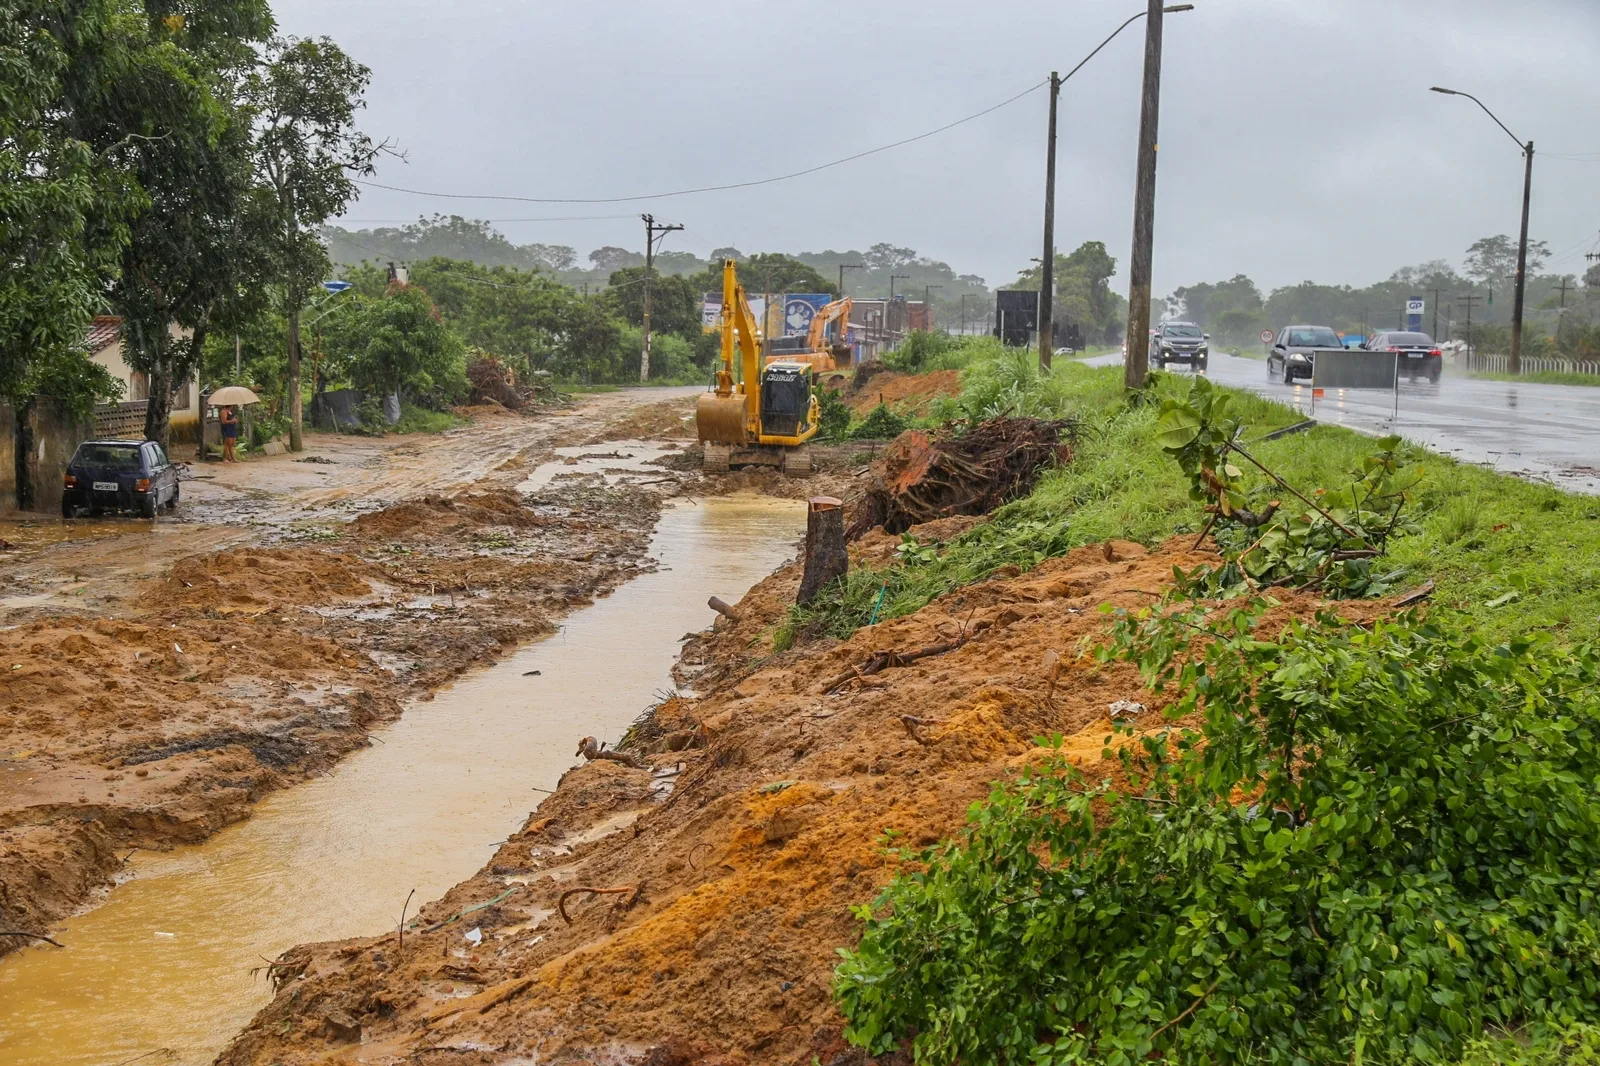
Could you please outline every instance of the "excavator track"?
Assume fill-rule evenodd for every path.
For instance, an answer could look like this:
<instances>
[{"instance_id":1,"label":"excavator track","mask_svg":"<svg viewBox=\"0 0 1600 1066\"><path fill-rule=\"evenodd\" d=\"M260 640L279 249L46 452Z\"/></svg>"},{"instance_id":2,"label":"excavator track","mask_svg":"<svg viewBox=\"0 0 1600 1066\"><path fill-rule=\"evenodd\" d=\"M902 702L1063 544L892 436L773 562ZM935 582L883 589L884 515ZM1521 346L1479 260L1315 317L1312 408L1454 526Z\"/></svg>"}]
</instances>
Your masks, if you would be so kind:
<instances>
[{"instance_id":1,"label":"excavator track","mask_svg":"<svg viewBox=\"0 0 1600 1066\"><path fill-rule=\"evenodd\" d=\"M731 446L727 444L709 443L703 444L703 453L702 470L706 473L725 473L729 471L730 465Z\"/></svg>"},{"instance_id":2,"label":"excavator track","mask_svg":"<svg viewBox=\"0 0 1600 1066\"><path fill-rule=\"evenodd\" d=\"M801 477L809 477L814 471L809 445L801 445L785 451L782 461L782 471L786 476Z\"/></svg>"}]
</instances>

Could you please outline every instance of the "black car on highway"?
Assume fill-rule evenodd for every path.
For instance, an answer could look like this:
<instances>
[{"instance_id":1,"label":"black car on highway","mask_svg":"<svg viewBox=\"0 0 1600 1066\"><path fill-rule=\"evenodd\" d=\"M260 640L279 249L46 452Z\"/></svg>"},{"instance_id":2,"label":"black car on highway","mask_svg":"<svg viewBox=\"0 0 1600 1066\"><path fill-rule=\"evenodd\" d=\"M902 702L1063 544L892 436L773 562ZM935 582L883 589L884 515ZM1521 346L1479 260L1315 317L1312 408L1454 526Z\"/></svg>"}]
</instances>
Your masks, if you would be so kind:
<instances>
[{"instance_id":1,"label":"black car on highway","mask_svg":"<svg viewBox=\"0 0 1600 1066\"><path fill-rule=\"evenodd\" d=\"M1269 378L1280 378L1287 384L1300 377L1309 382L1312 377L1316 351L1328 349L1343 350L1343 345L1337 333L1331 327L1312 325L1292 325L1280 330L1268 355Z\"/></svg>"},{"instance_id":2,"label":"black car on highway","mask_svg":"<svg viewBox=\"0 0 1600 1066\"><path fill-rule=\"evenodd\" d=\"M1407 331L1380 331L1369 337L1364 346L1367 350L1395 352L1399 355L1398 375L1416 383L1422 377L1435 384L1441 379L1443 352L1430 336L1424 333Z\"/></svg>"},{"instance_id":3,"label":"black car on highway","mask_svg":"<svg viewBox=\"0 0 1600 1066\"><path fill-rule=\"evenodd\" d=\"M118 440L96 440L81 443L70 460L64 476L62 514L66 518L73 518L84 512L94 515L110 512L131 511L148 518L154 518L158 508L176 509L180 495L178 467L171 463L161 445L148 441Z\"/></svg>"}]
</instances>

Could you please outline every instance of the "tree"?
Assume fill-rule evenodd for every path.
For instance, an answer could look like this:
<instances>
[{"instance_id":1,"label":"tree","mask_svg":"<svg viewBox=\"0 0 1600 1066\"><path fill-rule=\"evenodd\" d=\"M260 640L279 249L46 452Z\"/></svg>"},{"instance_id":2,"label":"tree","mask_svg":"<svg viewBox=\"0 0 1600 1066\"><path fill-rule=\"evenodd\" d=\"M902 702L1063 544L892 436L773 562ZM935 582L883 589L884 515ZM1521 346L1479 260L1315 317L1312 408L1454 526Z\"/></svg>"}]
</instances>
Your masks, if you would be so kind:
<instances>
[{"instance_id":1,"label":"tree","mask_svg":"<svg viewBox=\"0 0 1600 1066\"><path fill-rule=\"evenodd\" d=\"M645 258L644 254L616 246L603 246L590 252L588 258L593 268L599 270L612 271L626 267L643 265Z\"/></svg>"},{"instance_id":2,"label":"tree","mask_svg":"<svg viewBox=\"0 0 1600 1066\"><path fill-rule=\"evenodd\" d=\"M775 293L796 292L836 294L837 286L836 280L825 277L815 269L790 256L779 253L757 253L746 258L737 268L739 277L748 293ZM721 262L715 260L708 270L691 277L690 282L695 292L718 291L721 287Z\"/></svg>"},{"instance_id":3,"label":"tree","mask_svg":"<svg viewBox=\"0 0 1600 1066\"><path fill-rule=\"evenodd\" d=\"M702 290L692 277L657 274L652 279L652 330L661 333L674 333L688 337L699 333ZM643 282L645 270L642 266L622 269L611 273L604 295L618 314L630 325L643 326Z\"/></svg>"},{"instance_id":4,"label":"tree","mask_svg":"<svg viewBox=\"0 0 1600 1066\"><path fill-rule=\"evenodd\" d=\"M714 267L719 265L723 260L731 258L737 260L742 260L745 255L736 248L730 245L712 250L709 258L711 263Z\"/></svg>"},{"instance_id":5,"label":"tree","mask_svg":"<svg viewBox=\"0 0 1600 1066\"><path fill-rule=\"evenodd\" d=\"M465 345L444 321L427 292L417 285L393 284L377 299L356 297L359 303L339 318L337 329L330 329L330 367L348 377L357 387L386 396L399 394L402 389L439 407L465 395Z\"/></svg>"},{"instance_id":6,"label":"tree","mask_svg":"<svg viewBox=\"0 0 1600 1066\"><path fill-rule=\"evenodd\" d=\"M565 271L573 269L576 264L576 250L570 246L551 244L531 243L519 247L527 266L553 271Z\"/></svg>"},{"instance_id":7,"label":"tree","mask_svg":"<svg viewBox=\"0 0 1600 1066\"><path fill-rule=\"evenodd\" d=\"M887 242L880 242L871 246L862 256L862 261L872 270L892 270L904 267L917 259L916 252L912 249L893 245Z\"/></svg>"},{"instance_id":8,"label":"tree","mask_svg":"<svg viewBox=\"0 0 1600 1066\"><path fill-rule=\"evenodd\" d=\"M96 146L78 123L81 105L97 101L137 48L137 23L129 20L119 0L90 0L69 4L44 0L0 0L0 394L26 402L29 362L41 353L61 354L76 345L103 298L104 279L116 273L118 256L127 239L127 221L143 197L121 160L123 152L136 135L128 130L116 144Z\"/></svg>"},{"instance_id":9,"label":"tree","mask_svg":"<svg viewBox=\"0 0 1600 1066\"><path fill-rule=\"evenodd\" d=\"M254 122L256 172L269 197L266 248L281 288L280 299L287 326L287 379L291 450L302 450L300 312L327 267L329 262L317 231L327 219L340 213L358 194L351 176L372 174L377 154L387 149L356 129L355 118L371 73L327 39L276 38L269 43L263 63L245 82L244 97Z\"/></svg>"},{"instance_id":10,"label":"tree","mask_svg":"<svg viewBox=\"0 0 1600 1066\"><path fill-rule=\"evenodd\" d=\"M1121 331L1117 328L1123 299L1110 291L1109 281L1116 271L1116 260L1108 252L1102 241L1086 241L1070 254L1057 253L1054 272L1055 284L1056 318L1058 322L1075 324L1082 330L1086 341L1109 341ZM1019 275L1014 288L1038 290L1042 283L1042 269L1036 265Z\"/></svg>"},{"instance_id":11,"label":"tree","mask_svg":"<svg viewBox=\"0 0 1600 1066\"><path fill-rule=\"evenodd\" d=\"M149 376L145 436L166 446L172 398L197 368L212 321L223 304L239 290L257 285L267 266L249 222L252 181L248 119L237 106L236 89L255 57L251 42L267 38L272 15L262 0L208 4L206 18L164 17L152 6L139 59L82 119L97 126L96 140L113 144L125 130L160 130L162 134L133 138L124 151L131 172L145 194L145 205L132 222L119 273L109 289L111 303L125 317L124 340L128 363Z\"/></svg>"},{"instance_id":12,"label":"tree","mask_svg":"<svg viewBox=\"0 0 1600 1066\"><path fill-rule=\"evenodd\" d=\"M1600 290L1600 261L1586 269L1583 280L1584 285L1586 289L1595 290Z\"/></svg>"},{"instance_id":13,"label":"tree","mask_svg":"<svg viewBox=\"0 0 1600 1066\"><path fill-rule=\"evenodd\" d=\"M1513 276L1516 271L1518 244L1505 235L1498 235L1477 240L1467 250L1464 268L1467 275L1481 283L1488 285ZM1526 270L1529 275L1536 273L1550 255L1547 242L1530 240L1527 253Z\"/></svg>"}]
</instances>

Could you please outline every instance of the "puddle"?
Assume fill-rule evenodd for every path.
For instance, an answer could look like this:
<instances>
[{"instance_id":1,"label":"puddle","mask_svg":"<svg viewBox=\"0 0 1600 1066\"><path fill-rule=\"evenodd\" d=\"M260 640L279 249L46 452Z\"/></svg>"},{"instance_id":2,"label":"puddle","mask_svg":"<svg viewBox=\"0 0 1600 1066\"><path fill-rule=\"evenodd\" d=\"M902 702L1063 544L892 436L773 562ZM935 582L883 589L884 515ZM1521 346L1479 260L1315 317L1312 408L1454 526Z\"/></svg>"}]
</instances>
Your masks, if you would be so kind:
<instances>
[{"instance_id":1,"label":"puddle","mask_svg":"<svg viewBox=\"0 0 1600 1066\"><path fill-rule=\"evenodd\" d=\"M332 774L266 798L248 819L199 846L133 857L129 878L100 905L52 931L67 949L29 948L0 963L0 1060L12 1066L105 1066L165 1048L174 1053L151 1060L196 1065L209 1061L270 997L268 985L249 971L297 943L380 933L394 926L408 891L431 900L477 871L537 803L534 787L550 788L573 762L577 740L586 734L615 741L660 689L668 689L681 635L710 625L709 594L732 601L791 554L805 521L802 502L730 496L677 506L664 512L650 549L662 565L567 619L561 631L415 705L372 746L345 760ZM572 451L644 453L626 443Z\"/></svg>"}]
</instances>

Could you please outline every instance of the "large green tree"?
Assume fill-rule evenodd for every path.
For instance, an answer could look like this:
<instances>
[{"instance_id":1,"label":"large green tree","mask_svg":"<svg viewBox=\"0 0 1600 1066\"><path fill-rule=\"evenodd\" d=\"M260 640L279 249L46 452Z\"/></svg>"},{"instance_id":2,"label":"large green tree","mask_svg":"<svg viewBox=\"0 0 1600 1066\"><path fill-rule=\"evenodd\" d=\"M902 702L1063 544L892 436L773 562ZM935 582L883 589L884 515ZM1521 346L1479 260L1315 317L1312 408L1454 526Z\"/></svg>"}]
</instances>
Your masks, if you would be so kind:
<instances>
[{"instance_id":1,"label":"large green tree","mask_svg":"<svg viewBox=\"0 0 1600 1066\"><path fill-rule=\"evenodd\" d=\"M79 124L84 110L102 104L138 49L142 25L137 5L123 0L0 0L0 394L22 403L41 380L30 372L30 362L43 353L59 354L79 342L88 321L102 303L104 280L116 272L118 256L127 239L127 223L143 196L121 159L138 134L128 130L111 143L95 143L93 133Z\"/></svg>"},{"instance_id":2,"label":"large green tree","mask_svg":"<svg viewBox=\"0 0 1600 1066\"><path fill-rule=\"evenodd\" d=\"M377 299L359 295L350 298L356 303L329 321L328 344L331 376L345 377L358 388L385 396L405 394L437 407L463 398L466 389L464 345L453 329L445 322L427 292L418 285L393 284Z\"/></svg>"},{"instance_id":3,"label":"large green tree","mask_svg":"<svg viewBox=\"0 0 1600 1066\"><path fill-rule=\"evenodd\" d=\"M252 223L254 202L248 119L239 106L238 88L256 59L255 46L271 33L271 14L263 0L216 0L197 7L147 2L143 46L101 105L83 117L98 126L96 139L109 142L133 133L123 154L147 201L133 221L109 299L125 320L125 349L130 364L149 375L145 436L166 445L173 397L199 364L207 336L220 309L235 293L259 285L265 265Z\"/></svg>"},{"instance_id":4,"label":"large green tree","mask_svg":"<svg viewBox=\"0 0 1600 1066\"><path fill-rule=\"evenodd\" d=\"M308 298L330 265L319 233L324 222L342 212L358 195L354 177L372 173L375 159L386 148L358 130L354 122L370 77L369 69L351 59L332 40L280 38L269 43L262 63L245 82L243 96L253 120L255 170L270 199L271 222L266 239L287 327L286 367L291 450L302 450L302 418L300 316Z\"/></svg>"}]
</instances>

